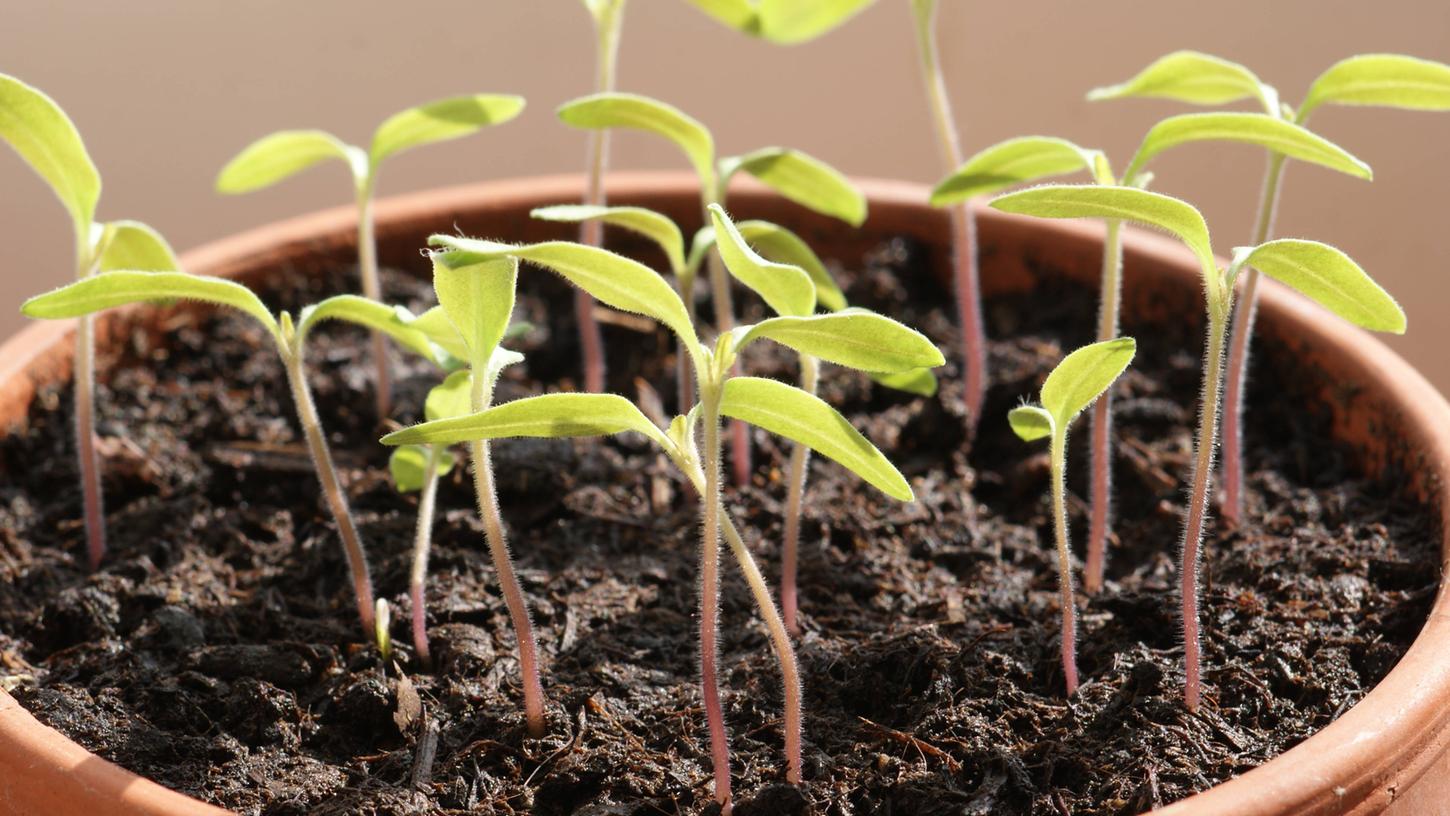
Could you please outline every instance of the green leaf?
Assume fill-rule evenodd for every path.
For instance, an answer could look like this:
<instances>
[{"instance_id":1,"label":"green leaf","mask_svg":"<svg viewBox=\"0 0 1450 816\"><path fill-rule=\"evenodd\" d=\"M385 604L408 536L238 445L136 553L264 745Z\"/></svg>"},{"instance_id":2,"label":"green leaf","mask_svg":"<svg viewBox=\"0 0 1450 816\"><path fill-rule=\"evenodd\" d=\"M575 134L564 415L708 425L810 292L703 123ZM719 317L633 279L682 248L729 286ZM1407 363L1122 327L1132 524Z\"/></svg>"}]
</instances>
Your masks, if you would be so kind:
<instances>
[{"instance_id":1,"label":"green leaf","mask_svg":"<svg viewBox=\"0 0 1450 816\"><path fill-rule=\"evenodd\" d=\"M99 173L92 162L76 127L59 106L43 92L13 77L0 73L0 135L50 186L70 215L77 240L88 240L101 188Z\"/></svg>"},{"instance_id":2,"label":"green leaf","mask_svg":"<svg viewBox=\"0 0 1450 816\"><path fill-rule=\"evenodd\" d=\"M815 252L794 232L773 223L761 220L740 221L736 226L741 236L761 255L770 260L799 267L809 276L815 287L816 298L824 308L835 311L847 308L848 304L843 292Z\"/></svg>"},{"instance_id":3,"label":"green leaf","mask_svg":"<svg viewBox=\"0 0 1450 816\"><path fill-rule=\"evenodd\" d=\"M426 482L428 458L433 453L429 447L410 445L396 448L389 457L389 469L396 490L401 493L414 492L422 489ZM435 478L440 478L450 473L456 462L455 456L446 451L440 451L438 464Z\"/></svg>"},{"instance_id":4,"label":"green leaf","mask_svg":"<svg viewBox=\"0 0 1450 816\"><path fill-rule=\"evenodd\" d=\"M655 242L664 252L669 262L671 271L677 274L685 265L685 252L682 232L671 218L655 211L641 207L629 206L557 205L533 209L531 216L537 219L556 222L574 223L595 220L639 234Z\"/></svg>"},{"instance_id":5,"label":"green leaf","mask_svg":"<svg viewBox=\"0 0 1450 816\"><path fill-rule=\"evenodd\" d=\"M837 411L819 398L800 389L774 380L752 377L733 377L726 381L720 407L723 415L750 423L767 431L805 445L840 464L889 496L904 501L914 501L914 495L906 480L884 455Z\"/></svg>"},{"instance_id":6,"label":"green leaf","mask_svg":"<svg viewBox=\"0 0 1450 816\"><path fill-rule=\"evenodd\" d=\"M1156 156L1173 147L1187 143L1207 141L1227 141L1257 145L1292 158L1316 164L1359 178L1370 179L1373 175L1368 165L1333 143L1299 125L1266 114L1216 112L1188 114L1171 117L1156 124L1145 137L1122 179L1129 182Z\"/></svg>"},{"instance_id":7,"label":"green leaf","mask_svg":"<svg viewBox=\"0 0 1450 816\"><path fill-rule=\"evenodd\" d=\"M729 27L754 36L760 36L759 27L760 23L759 16L754 5L748 0L688 0L691 4L719 22Z\"/></svg>"},{"instance_id":8,"label":"green leaf","mask_svg":"<svg viewBox=\"0 0 1450 816\"><path fill-rule=\"evenodd\" d=\"M923 368L933 368L944 364L944 358L933 343L918 332L894 320L863 309L851 308L837 312L803 317L785 316L768 319L752 326L736 329L741 338L736 345L737 350L759 338L767 338L805 354L836 364L868 372L894 373Z\"/></svg>"},{"instance_id":9,"label":"green leaf","mask_svg":"<svg viewBox=\"0 0 1450 816\"><path fill-rule=\"evenodd\" d=\"M1041 405L1052 417L1057 429L1064 432L1074 418L1102 394L1126 369L1135 355L1136 345L1134 338L1122 337L1091 344L1078 349L1066 356L1047 377L1041 389Z\"/></svg>"},{"instance_id":10,"label":"green leaf","mask_svg":"<svg viewBox=\"0 0 1450 816\"><path fill-rule=\"evenodd\" d=\"M1312 241L1292 239L1279 239L1262 244L1255 248L1236 250L1235 264L1251 267L1301 292L1334 313L1356 325L1376 331L1403 334L1406 328L1406 316L1395 300L1343 252L1331 246Z\"/></svg>"},{"instance_id":11,"label":"green leaf","mask_svg":"<svg viewBox=\"0 0 1450 816\"><path fill-rule=\"evenodd\" d=\"M397 431L381 438L384 445L421 444L449 444L491 439L519 437L547 438L600 436L632 431L642 433L666 449L672 447L665 434L645 417L633 403L617 395L568 393L545 395L516 400L469 415L427 422Z\"/></svg>"},{"instance_id":12,"label":"green leaf","mask_svg":"<svg viewBox=\"0 0 1450 816\"><path fill-rule=\"evenodd\" d=\"M1030 405L1025 405L1012 409L1009 413L1008 418L1011 428L1022 440L1030 442L1051 436L1054 430L1054 421L1051 414L1041 407Z\"/></svg>"},{"instance_id":13,"label":"green leaf","mask_svg":"<svg viewBox=\"0 0 1450 816\"><path fill-rule=\"evenodd\" d=\"M368 159L360 149L344 143L332 135L320 130L291 130L270 134L248 145L222 169L216 181L216 191L226 194L245 193L269 186L329 159L341 160L351 168L355 183L361 184L368 176Z\"/></svg>"},{"instance_id":14,"label":"green leaf","mask_svg":"<svg viewBox=\"0 0 1450 816\"><path fill-rule=\"evenodd\" d=\"M434 101L397 113L382 123L375 132L369 154L371 167L375 169L388 157L418 146L464 137L490 125L502 124L516 117L526 107L524 98L516 95L475 94Z\"/></svg>"},{"instance_id":15,"label":"green leaf","mask_svg":"<svg viewBox=\"0 0 1450 816\"><path fill-rule=\"evenodd\" d=\"M762 298L779 315L807 316L815 311L816 296L815 287L809 276L799 267L768 261L751 249L720 205L712 203L708 209L717 239L717 248L729 272Z\"/></svg>"},{"instance_id":16,"label":"green leaf","mask_svg":"<svg viewBox=\"0 0 1450 816\"><path fill-rule=\"evenodd\" d=\"M430 240L430 245L445 248L444 252L434 253L435 265L454 266L505 257L513 257L554 271L604 304L623 311L639 314L655 319L688 341L692 348L696 342L696 336L681 298L657 273L642 264L603 249L570 242L555 241L526 245L514 245L436 234Z\"/></svg>"},{"instance_id":17,"label":"green leaf","mask_svg":"<svg viewBox=\"0 0 1450 816\"><path fill-rule=\"evenodd\" d=\"M242 285L226 279L172 272L111 271L94 275L48 293L31 298L22 305L21 310L28 317L40 319L61 319L77 317L132 303L183 300L198 301L233 308L250 315L264 325L274 336L278 336L278 326L275 318L251 290Z\"/></svg>"},{"instance_id":18,"label":"green leaf","mask_svg":"<svg viewBox=\"0 0 1450 816\"><path fill-rule=\"evenodd\" d=\"M121 220L105 223L101 236L97 244L101 252L97 270L101 272L118 270L159 271L180 271L180 264L168 242L153 228L139 221Z\"/></svg>"},{"instance_id":19,"label":"green leaf","mask_svg":"<svg viewBox=\"0 0 1450 816\"><path fill-rule=\"evenodd\" d=\"M338 320L384 333L404 348L436 364L440 361L434 346L425 333L417 328L416 322L399 315L399 307L391 306L357 295L346 294L331 297L301 310L297 327L298 343L305 343L308 335L318 324L330 320Z\"/></svg>"},{"instance_id":20,"label":"green leaf","mask_svg":"<svg viewBox=\"0 0 1450 816\"><path fill-rule=\"evenodd\" d=\"M923 368L915 370L886 374L878 373L868 373L869 377L878 384L891 389L924 397L932 397L937 393L939 386L938 380L931 370Z\"/></svg>"},{"instance_id":21,"label":"green leaf","mask_svg":"<svg viewBox=\"0 0 1450 816\"><path fill-rule=\"evenodd\" d=\"M875 0L758 0L758 10L761 36L774 43L788 45L802 43L816 38L841 25L873 3Z\"/></svg>"},{"instance_id":22,"label":"green leaf","mask_svg":"<svg viewBox=\"0 0 1450 816\"><path fill-rule=\"evenodd\" d=\"M1099 161L1106 161L1101 151L1085 149L1067 140L1051 137L1030 136L1010 139L991 146L971 157L932 191L930 202L935 207L950 206L980 195L992 194L1008 188L1037 181L1047 177L1086 171L1095 176ZM1112 178L1100 179L1095 178L1095 182L1113 184Z\"/></svg>"},{"instance_id":23,"label":"green leaf","mask_svg":"<svg viewBox=\"0 0 1450 816\"><path fill-rule=\"evenodd\" d=\"M788 199L816 212L840 219L853 226L860 226L867 217L867 203L864 195L841 173L822 161L797 150L769 146L729 161L729 171L721 174L728 178L736 168L750 174Z\"/></svg>"},{"instance_id":24,"label":"green leaf","mask_svg":"<svg viewBox=\"0 0 1450 816\"><path fill-rule=\"evenodd\" d=\"M1086 97L1092 101L1130 97L1163 98L1199 105L1220 105L1252 97L1264 102L1267 110L1275 110L1275 105L1269 103L1271 93L1251 71L1242 65L1212 55L1187 50L1171 53L1158 59L1135 76L1123 83L1094 89Z\"/></svg>"},{"instance_id":25,"label":"green leaf","mask_svg":"<svg viewBox=\"0 0 1450 816\"><path fill-rule=\"evenodd\" d=\"M607 18L617 14L622 10L625 0L583 0L584 4L594 19L597 25L603 25Z\"/></svg>"},{"instance_id":26,"label":"green leaf","mask_svg":"<svg viewBox=\"0 0 1450 816\"><path fill-rule=\"evenodd\" d=\"M465 358L473 369L483 370L505 332L514 306L518 261L506 255L467 258L448 257L435 253L433 257L434 287L440 305L462 340L468 352Z\"/></svg>"},{"instance_id":27,"label":"green leaf","mask_svg":"<svg viewBox=\"0 0 1450 816\"><path fill-rule=\"evenodd\" d=\"M406 321L411 320L411 326L422 332L436 345L448 354L459 360L467 361L470 355L467 345L442 306L435 306L415 317L408 313L399 316Z\"/></svg>"},{"instance_id":28,"label":"green leaf","mask_svg":"<svg viewBox=\"0 0 1450 816\"><path fill-rule=\"evenodd\" d=\"M467 370L460 370L452 373L441 383L430 390L425 400L424 416L426 420L431 421L467 415L471 412L471 391L472 373Z\"/></svg>"},{"instance_id":29,"label":"green leaf","mask_svg":"<svg viewBox=\"0 0 1450 816\"><path fill-rule=\"evenodd\" d=\"M566 103L558 109L558 116L565 123L576 128L593 129L620 128L650 132L668 139L685 153L705 187L710 188L715 185L714 142L710 132L699 122L671 105L640 95L617 93L603 93L580 98Z\"/></svg>"},{"instance_id":30,"label":"green leaf","mask_svg":"<svg viewBox=\"0 0 1450 816\"><path fill-rule=\"evenodd\" d=\"M1365 106L1381 106L1406 109L1439 111L1450 110L1450 65L1403 55L1385 54L1367 54L1350 57L1333 65L1313 82L1297 117L1303 122L1320 104L1330 104Z\"/></svg>"}]
</instances>

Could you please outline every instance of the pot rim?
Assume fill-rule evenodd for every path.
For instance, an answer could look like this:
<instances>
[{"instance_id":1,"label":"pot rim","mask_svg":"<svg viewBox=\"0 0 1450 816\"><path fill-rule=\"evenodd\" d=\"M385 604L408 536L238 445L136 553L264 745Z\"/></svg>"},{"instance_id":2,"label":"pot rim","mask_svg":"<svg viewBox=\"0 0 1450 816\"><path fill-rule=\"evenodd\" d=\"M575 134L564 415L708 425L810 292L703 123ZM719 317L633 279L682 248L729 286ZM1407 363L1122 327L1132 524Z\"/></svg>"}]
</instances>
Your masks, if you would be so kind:
<instances>
[{"instance_id":1,"label":"pot rim","mask_svg":"<svg viewBox=\"0 0 1450 816\"><path fill-rule=\"evenodd\" d=\"M1450 628L1450 583L1442 580L1427 622L1396 666L1357 704L1294 748L1235 778L1165 808L1164 814L1368 813L1383 809L1450 750ZM1441 575L1450 565L1450 404L1424 377L1378 339L1323 312L1305 298L1272 281L1264 281L1259 307L1265 324L1289 323L1307 343L1331 350L1403 415L1402 424L1430 477L1428 502L1439 509L1442 524ZM117 814L215 814L224 812L125 770L97 756L37 720L0 689L0 780L22 778L52 789L79 788L114 798ZM443 223L488 201L493 208L578 199L584 177L573 174L518 178L425 190L379 200L375 210L379 234ZM226 276L251 267L283 247L315 247L319 238L351 243L357 217L353 206L340 206L260 226L183 253L183 268ZM37 388L63 374L70 355L63 349L73 329L70 321L32 323L0 346L0 415L13 405L28 406ZM870 203L873 221L878 208L915 213L910 222L896 225L925 237L946 233L946 214L927 207L928 187L900 180L855 179ZM687 172L611 172L608 191L616 199L695 196L696 179ZM1199 276L1191 252L1170 238L1143 230L1125 230L1125 253ZM1101 243L1100 226L1090 223L1043 221L1001 213L976 203L977 217L986 222L1032 222L1032 228L1064 242ZM745 179L735 194L747 201L769 194L757 184ZM54 359L44 377L31 372L40 357L50 352Z\"/></svg>"}]
</instances>

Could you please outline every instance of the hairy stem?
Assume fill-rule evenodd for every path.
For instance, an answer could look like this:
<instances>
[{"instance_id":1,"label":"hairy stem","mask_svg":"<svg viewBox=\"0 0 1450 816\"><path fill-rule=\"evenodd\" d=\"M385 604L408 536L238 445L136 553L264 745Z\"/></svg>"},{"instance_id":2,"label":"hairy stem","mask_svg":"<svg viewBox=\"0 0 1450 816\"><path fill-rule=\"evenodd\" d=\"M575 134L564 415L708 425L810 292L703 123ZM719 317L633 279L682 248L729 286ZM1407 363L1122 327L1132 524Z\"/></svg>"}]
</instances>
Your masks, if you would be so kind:
<instances>
[{"instance_id":1,"label":"hairy stem","mask_svg":"<svg viewBox=\"0 0 1450 816\"><path fill-rule=\"evenodd\" d=\"M1224 489L1222 511L1227 523L1236 526L1242 521L1244 500L1243 493L1244 471L1242 439L1243 400L1250 346L1257 311L1257 288L1261 273L1256 269L1246 270L1244 287L1233 316L1224 399L1223 467ZM1280 194L1285 158L1282 154L1272 153L1269 159L1260 200L1252 247L1268 240L1272 232Z\"/></svg>"},{"instance_id":2,"label":"hairy stem","mask_svg":"<svg viewBox=\"0 0 1450 816\"><path fill-rule=\"evenodd\" d=\"M788 476L788 493L784 524L784 537L782 553L781 604L786 628L794 636L799 635L800 631L797 619L797 567L802 507L810 448L800 443L795 443L790 458ZM816 394L819 376L819 365L817 359L803 354L800 359L801 371L801 388L811 394Z\"/></svg>"},{"instance_id":3,"label":"hairy stem","mask_svg":"<svg viewBox=\"0 0 1450 816\"><path fill-rule=\"evenodd\" d=\"M701 691L706 716L715 784L715 798L724 808L729 809L731 797L728 739L718 685L718 665L719 563L721 486L720 454L721 448L719 411L722 394L721 383L713 378L702 387L701 418L703 429L704 484L701 504L702 534L699 631L700 641Z\"/></svg>"},{"instance_id":4,"label":"hairy stem","mask_svg":"<svg viewBox=\"0 0 1450 816\"><path fill-rule=\"evenodd\" d=\"M694 403L696 385L691 361L683 340L676 338L676 355L677 397L676 414L685 415ZM691 325L698 325L692 275L687 282L676 275L680 295L684 304Z\"/></svg>"},{"instance_id":5,"label":"hairy stem","mask_svg":"<svg viewBox=\"0 0 1450 816\"><path fill-rule=\"evenodd\" d=\"M383 299L377 256L374 226L372 185L370 181L360 186L357 199L358 215L358 254L361 280L364 297L381 303ZM381 421L391 415L391 400L392 388L387 339L383 333L373 330L371 334L371 352L375 366L375 407L377 419Z\"/></svg>"},{"instance_id":6,"label":"hairy stem","mask_svg":"<svg viewBox=\"0 0 1450 816\"><path fill-rule=\"evenodd\" d=\"M979 421L986 388L986 351L981 307L975 221L968 202L964 202L950 210L954 256L954 282L956 303L962 334L964 377L968 430L973 434ZM934 26L936 4L913 3L913 7L917 12L917 35L923 79L930 105L940 152L947 172L952 171L962 164L963 156L950 102L941 70Z\"/></svg>"},{"instance_id":7,"label":"hairy stem","mask_svg":"<svg viewBox=\"0 0 1450 816\"><path fill-rule=\"evenodd\" d=\"M412 633L415 650L420 660L426 664L431 659L426 630L426 597L425 588L435 511L439 465L444 452L440 445L429 445L422 488L420 494L412 566L410 576L410 594L412 606Z\"/></svg>"},{"instance_id":8,"label":"hairy stem","mask_svg":"<svg viewBox=\"0 0 1450 816\"><path fill-rule=\"evenodd\" d=\"M525 711L530 733L536 737L543 735L545 728L544 698L540 678L536 645L528 607L514 569L498 505L488 442L480 440L470 443L474 481L479 511L485 527L486 538L515 633L518 646ZM476 413L487 409L492 403L494 382L481 371L474 369L470 407Z\"/></svg>"},{"instance_id":9,"label":"hairy stem","mask_svg":"<svg viewBox=\"0 0 1450 816\"><path fill-rule=\"evenodd\" d=\"M715 311L717 333L723 335L734 329L733 301L730 283L730 278L718 251L710 251L706 257L707 271L713 306ZM752 461L752 451L747 424L739 420L732 420L730 424L731 460L733 483L739 487L748 485L753 468ZM716 178L713 188L704 190L702 197L705 225L712 223L708 207L712 204L719 203L723 205L729 178ZM731 373L736 374L739 370L737 366Z\"/></svg>"},{"instance_id":10,"label":"hairy stem","mask_svg":"<svg viewBox=\"0 0 1450 816\"><path fill-rule=\"evenodd\" d=\"M1201 399L1200 417L1191 489L1182 545L1181 589L1186 679L1184 697L1187 708L1192 712L1198 709L1201 697L1201 669L1198 603L1198 575L1201 540L1206 524L1222 380L1227 311L1215 309L1210 305L1206 366Z\"/></svg>"},{"instance_id":11,"label":"hairy stem","mask_svg":"<svg viewBox=\"0 0 1450 816\"><path fill-rule=\"evenodd\" d=\"M82 489L83 513L89 565L92 570L98 570L106 552L106 533L99 457L95 442L94 397L95 372L94 367L94 320L92 314L77 318L74 376L75 439Z\"/></svg>"},{"instance_id":12,"label":"hairy stem","mask_svg":"<svg viewBox=\"0 0 1450 816\"><path fill-rule=\"evenodd\" d=\"M1077 691L1078 679L1075 654L1076 638L1076 612L1072 576L1072 568L1065 492L1065 464L1066 428L1055 429L1051 442L1050 453L1054 526L1058 559L1059 589L1062 618L1061 629L1061 657L1067 693L1070 697Z\"/></svg>"},{"instance_id":13,"label":"hairy stem","mask_svg":"<svg viewBox=\"0 0 1450 816\"><path fill-rule=\"evenodd\" d=\"M1111 439L1113 389L1111 385L1098 399L1093 407L1090 432L1091 502L1089 531L1083 581L1085 591L1093 595L1102 588L1107 542L1111 520L1112 460ZM1109 220L1106 225L1097 340L1101 342L1116 338L1119 328L1122 260L1121 221Z\"/></svg>"},{"instance_id":14,"label":"hairy stem","mask_svg":"<svg viewBox=\"0 0 1450 816\"><path fill-rule=\"evenodd\" d=\"M594 298L581 289L575 289L575 310L580 340L585 388L590 393L603 393L605 385L605 363L602 334L594 313ZM610 6L597 22L596 75L595 89L598 94L614 90L624 0L619 0ZM587 159L588 175L584 204L589 205L603 205L606 199L603 182L608 160L609 129L591 129L588 136ZM590 218L581 224L580 242L590 246L601 246L603 242L603 223Z\"/></svg>"},{"instance_id":15,"label":"hairy stem","mask_svg":"<svg viewBox=\"0 0 1450 816\"><path fill-rule=\"evenodd\" d=\"M369 569L364 549L330 453L306 378L301 345L294 342L290 347L281 349L287 377L299 422L310 452L325 500L337 525L351 573L357 609L367 639L374 638L374 603Z\"/></svg>"}]
</instances>

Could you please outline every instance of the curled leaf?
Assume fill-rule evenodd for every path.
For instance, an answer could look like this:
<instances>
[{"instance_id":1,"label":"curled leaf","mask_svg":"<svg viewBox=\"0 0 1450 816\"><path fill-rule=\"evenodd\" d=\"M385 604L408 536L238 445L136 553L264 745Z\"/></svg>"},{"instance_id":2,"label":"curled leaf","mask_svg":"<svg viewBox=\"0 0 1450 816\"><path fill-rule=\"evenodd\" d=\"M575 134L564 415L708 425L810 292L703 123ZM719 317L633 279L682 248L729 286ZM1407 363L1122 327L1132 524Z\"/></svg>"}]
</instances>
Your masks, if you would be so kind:
<instances>
[{"instance_id":1,"label":"curled leaf","mask_svg":"<svg viewBox=\"0 0 1450 816\"><path fill-rule=\"evenodd\" d=\"M1048 376L1041 389L1041 405L1051 416L1057 430L1065 432L1072 420L1102 394L1126 369L1135 355L1136 345L1134 338L1122 337L1111 340L1094 343L1078 349L1067 355Z\"/></svg>"},{"instance_id":2,"label":"curled leaf","mask_svg":"<svg viewBox=\"0 0 1450 816\"><path fill-rule=\"evenodd\" d=\"M168 242L153 228L139 221L121 220L106 223L102 228L101 236L95 245L101 250L97 270L103 272L117 270L159 271L180 271L180 264Z\"/></svg>"},{"instance_id":3,"label":"curled leaf","mask_svg":"<svg viewBox=\"0 0 1450 816\"><path fill-rule=\"evenodd\" d=\"M270 134L248 145L220 171L215 185L218 192L228 194L244 193L270 186L324 161L333 159L340 160L351 168L355 183L363 184L368 177L368 158L360 149L346 144L330 134L319 130L290 130Z\"/></svg>"},{"instance_id":4,"label":"curled leaf","mask_svg":"<svg viewBox=\"0 0 1450 816\"><path fill-rule=\"evenodd\" d=\"M304 343L307 336L318 324L330 320L339 320L386 334L404 348L434 363L438 363L437 351L426 334L418 329L414 322L400 316L398 307L391 306L357 295L346 294L331 297L302 309L297 326L299 341Z\"/></svg>"},{"instance_id":5,"label":"curled leaf","mask_svg":"<svg viewBox=\"0 0 1450 816\"><path fill-rule=\"evenodd\" d=\"M0 135L52 189L71 217L76 237L87 239L101 190L101 180L76 127L60 107L48 95L16 78L0 73Z\"/></svg>"},{"instance_id":6,"label":"curled leaf","mask_svg":"<svg viewBox=\"0 0 1450 816\"><path fill-rule=\"evenodd\" d=\"M816 293L814 284L808 275L799 267L767 261L750 247L719 204L711 204L709 210L717 241L717 248L730 274L761 296L772 310L781 315L805 316L815 312Z\"/></svg>"},{"instance_id":7,"label":"curled leaf","mask_svg":"<svg viewBox=\"0 0 1450 816\"><path fill-rule=\"evenodd\" d=\"M421 145L461 138L488 126L504 123L516 117L525 107L525 98L515 95L475 94L434 101L399 112L383 122L375 132L369 154L370 166L375 169L387 157Z\"/></svg>"},{"instance_id":8,"label":"curled leaf","mask_svg":"<svg viewBox=\"0 0 1450 816\"><path fill-rule=\"evenodd\" d=\"M514 306L518 264L517 259L504 255L465 258L435 254L433 256L434 286L440 305L468 351L466 358L473 368L482 371L504 335Z\"/></svg>"},{"instance_id":9,"label":"curled leaf","mask_svg":"<svg viewBox=\"0 0 1450 816\"><path fill-rule=\"evenodd\" d=\"M1097 178L1100 161L1104 166L1106 161L1101 151L1085 149L1069 141L1053 137L1029 136L1010 139L987 148L973 156L933 189L930 202L935 207L950 206L980 195L992 194L1011 187L1034 182L1049 177L1084 171L1093 174L1098 183L1113 184L1112 176Z\"/></svg>"},{"instance_id":10,"label":"curled leaf","mask_svg":"<svg viewBox=\"0 0 1450 816\"><path fill-rule=\"evenodd\" d=\"M1371 330L1399 334L1404 333L1407 322L1405 314L1396 301L1347 255L1336 248L1318 242L1294 239L1280 239L1267 242L1251 249L1236 250L1236 265L1249 266L1299 291L1349 322Z\"/></svg>"},{"instance_id":11,"label":"curled leaf","mask_svg":"<svg viewBox=\"0 0 1450 816\"><path fill-rule=\"evenodd\" d=\"M853 226L859 226L866 220L867 204L864 194L841 173L826 163L798 150L769 146L729 161L729 170L742 170L778 192L786 198L816 212L837 218Z\"/></svg>"},{"instance_id":12,"label":"curled leaf","mask_svg":"<svg viewBox=\"0 0 1450 816\"><path fill-rule=\"evenodd\" d=\"M1144 139L1123 176L1125 181L1131 181L1154 157L1171 148L1187 143L1207 141L1230 141L1256 145L1298 160L1316 164L1359 178L1368 179L1373 177L1369 166L1342 148L1297 124L1273 116L1252 113L1215 112L1187 114L1171 117L1154 125Z\"/></svg>"},{"instance_id":13,"label":"curled leaf","mask_svg":"<svg viewBox=\"0 0 1450 816\"><path fill-rule=\"evenodd\" d=\"M1031 405L1025 405L1012 409L1009 413L1008 418L1010 427L1022 440L1030 442L1051 436L1054 431L1054 421L1052 415L1042 407Z\"/></svg>"},{"instance_id":14,"label":"curled leaf","mask_svg":"<svg viewBox=\"0 0 1450 816\"><path fill-rule=\"evenodd\" d=\"M650 132L668 139L685 153L705 187L713 187L715 182L714 143L710 132L698 121L673 106L644 96L620 93L600 93L567 102L558 109L558 117L569 126L587 129L622 128Z\"/></svg>"},{"instance_id":15,"label":"curled leaf","mask_svg":"<svg viewBox=\"0 0 1450 816\"><path fill-rule=\"evenodd\" d=\"M597 221L634 232L647 238L656 243L666 255L672 271L676 274L686 266L683 234L672 219L656 211L641 207L628 206L572 205L556 205L532 209L531 216L541 220L570 223Z\"/></svg>"}]
</instances>

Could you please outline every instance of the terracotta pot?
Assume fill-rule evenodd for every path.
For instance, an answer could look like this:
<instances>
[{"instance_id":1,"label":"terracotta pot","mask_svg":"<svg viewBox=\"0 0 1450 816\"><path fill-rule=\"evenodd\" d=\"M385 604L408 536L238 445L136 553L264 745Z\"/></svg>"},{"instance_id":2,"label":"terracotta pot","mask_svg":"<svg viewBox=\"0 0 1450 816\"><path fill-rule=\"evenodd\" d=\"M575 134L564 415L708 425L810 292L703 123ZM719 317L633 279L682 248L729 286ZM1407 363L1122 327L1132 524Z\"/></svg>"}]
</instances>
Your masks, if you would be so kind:
<instances>
[{"instance_id":1,"label":"terracotta pot","mask_svg":"<svg viewBox=\"0 0 1450 816\"><path fill-rule=\"evenodd\" d=\"M1450 590L1442 583L1432 613L1411 648L1390 674L1358 704L1316 735L1260 768L1164 810L1171 814L1423 814L1443 811L1450 799ZM1259 330L1264 342L1287 346L1323 386L1318 398L1334 408L1334 435L1358 452L1361 465L1370 474L1394 474L1414 494L1444 514L1450 507L1450 406L1421 376L1379 342L1342 322L1331 320L1298 296L1270 283L1263 291ZM40 723L0 691L0 814L207 814L219 811L122 770ZM426 192L379 203L377 228L382 262L406 268L418 266L418 250L429 233L457 227L466 233L524 241L559 236L559 227L528 218L534 206L577 200L583 185L578 177L547 177ZM909 235L927 247L940 275L947 273L949 231L945 214L926 207L926 188L906 183L863 181L871 206L870 220L854 232L747 185L731 195L734 209L791 225L826 255L854 262L886 236ZM304 273L352 257L355 230L351 208L340 208L262 228L192 251L183 260L193 273L227 276L265 287L269 276ZM1100 229L1091 224L1044 222L982 211L983 284L988 294L1029 290L1044 267L1095 284L1101 259ZM1201 309L1197 266L1188 252L1167 238L1131 230L1126 237L1126 314L1135 322L1166 322ZM69 376L72 347L68 323L36 323L0 347L0 425L19 433L36 389ZM659 209L688 224L700 219L693 177L677 174L615 174L609 182L612 199ZM159 322L154 308L110 313L99 320L102 343ZM1445 570L1448 537L1439 563L1424 568Z\"/></svg>"}]
</instances>

